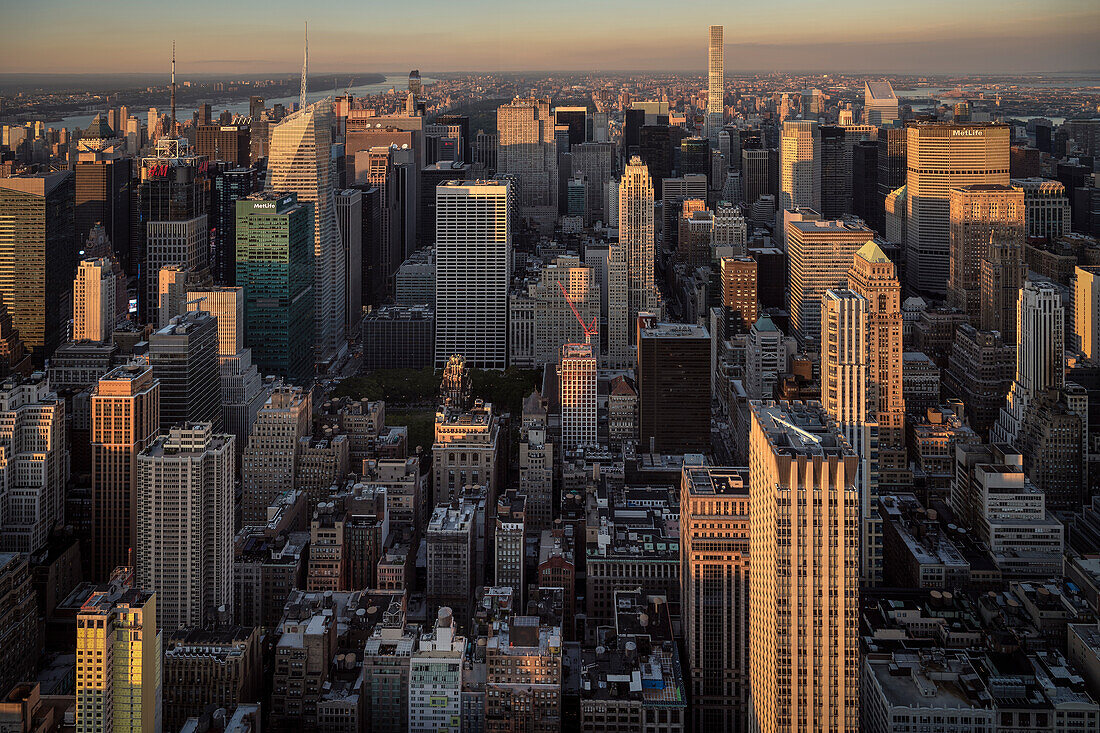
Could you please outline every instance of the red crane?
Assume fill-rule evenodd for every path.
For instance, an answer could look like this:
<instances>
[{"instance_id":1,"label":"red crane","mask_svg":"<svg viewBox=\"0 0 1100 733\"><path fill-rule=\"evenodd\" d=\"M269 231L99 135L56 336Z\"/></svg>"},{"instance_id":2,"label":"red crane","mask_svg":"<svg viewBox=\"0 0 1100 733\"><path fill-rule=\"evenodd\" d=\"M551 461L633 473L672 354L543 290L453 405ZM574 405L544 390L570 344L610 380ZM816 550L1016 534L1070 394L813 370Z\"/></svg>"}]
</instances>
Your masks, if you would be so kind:
<instances>
[{"instance_id":1,"label":"red crane","mask_svg":"<svg viewBox=\"0 0 1100 733\"><path fill-rule=\"evenodd\" d=\"M559 279L558 285L564 297L584 331L586 343L590 343L590 338L598 334L598 316L595 316L591 324L587 324L580 315L563 283Z\"/></svg>"}]
</instances>

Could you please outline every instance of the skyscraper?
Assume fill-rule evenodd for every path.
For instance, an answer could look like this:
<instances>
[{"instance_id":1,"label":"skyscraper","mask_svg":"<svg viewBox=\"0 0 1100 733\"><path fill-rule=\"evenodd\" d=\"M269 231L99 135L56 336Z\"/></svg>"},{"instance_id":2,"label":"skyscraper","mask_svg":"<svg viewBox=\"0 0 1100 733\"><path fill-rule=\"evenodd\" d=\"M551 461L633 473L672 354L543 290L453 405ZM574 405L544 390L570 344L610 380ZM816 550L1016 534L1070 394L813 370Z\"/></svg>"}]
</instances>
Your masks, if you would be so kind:
<instances>
[{"instance_id":1,"label":"skyscraper","mask_svg":"<svg viewBox=\"0 0 1100 733\"><path fill-rule=\"evenodd\" d=\"M707 451L710 445L711 372L710 367L710 337L705 328L695 325L672 323L659 323L649 315L637 318L638 338L637 365L639 404L640 443L639 452L678 453Z\"/></svg>"},{"instance_id":2,"label":"skyscraper","mask_svg":"<svg viewBox=\"0 0 1100 733\"><path fill-rule=\"evenodd\" d=\"M1015 295L1022 283L1021 274L1025 233L1024 193L1021 189L1001 184L974 184L954 188L949 191L950 237L950 260L947 285L947 304L966 312L973 324L982 323L983 330L999 330L1008 341L1015 337L1014 319L1010 318L1001 323L987 325L983 320L983 283L987 297L996 302L996 311L1008 307L1015 311ZM1007 292L1003 298L999 293L994 297L989 287L993 284L993 277ZM1002 327L1012 325L1011 332Z\"/></svg>"},{"instance_id":3,"label":"skyscraper","mask_svg":"<svg viewBox=\"0 0 1100 733\"><path fill-rule=\"evenodd\" d=\"M821 132L816 120L787 120L783 124L780 140L780 195L779 208L784 210L807 207L821 212Z\"/></svg>"},{"instance_id":4,"label":"skyscraper","mask_svg":"<svg viewBox=\"0 0 1100 733\"><path fill-rule=\"evenodd\" d=\"M345 268L335 209L335 195L336 183L331 158L332 105L327 97L288 116L272 130L266 190L275 194L296 193L298 202L313 204L309 208L314 250L313 275L315 357L317 361L327 361L345 348Z\"/></svg>"},{"instance_id":5,"label":"skyscraper","mask_svg":"<svg viewBox=\"0 0 1100 733\"><path fill-rule=\"evenodd\" d=\"M107 587L93 591L76 614L76 671L75 675L76 731L86 733L111 730L121 733L138 733L161 729L161 704L162 662L161 638L157 621L157 600L155 594L133 588L123 578L115 577Z\"/></svg>"},{"instance_id":6,"label":"skyscraper","mask_svg":"<svg viewBox=\"0 0 1100 733\"><path fill-rule=\"evenodd\" d=\"M116 287L118 281L111 262L105 259L88 259L80 262L73 285L73 320L72 341L86 340L100 342L109 340L116 324Z\"/></svg>"},{"instance_id":7,"label":"skyscraper","mask_svg":"<svg viewBox=\"0 0 1100 733\"><path fill-rule=\"evenodd\" d=\"M758 269L756 260L747 256L721 258L720 264L722 299L722 305L726 310L727 328L735 332L747 332L757 320L758 312L757 280Z\"/></svg>"},{"instance_id":8,"label":"skyscraper","mask_svg":"<svg viewBox=\"0 0 1100 733\"><path fill-rule=\"evenodd\" d=\"M544 233L551 232L558 215L558 159L555 138L555 126L550 99L517 99L500 107L497 112L498 146L497 172L518 176L519 215L528 218Z\"/></svg>"},{"instance_id":9,"label":"skyscraper","mask_svg":"<svg viewBox=\"0 0 1100 733\"><path fill-rule=\"evenodd\" d=\"M195 422L209 422L220 432L222 425L222 409L217 320L206 311L186 313L173 318L168 326L153 333L149 340L148 361L153 370L153 376L160 384L160 430L166 432L173 427Z\"/></svg>"},{"instance_id":10,"label":"skyscraper","mask_svg":"<svg viewBox=\"0 0 1100 733\"><path fill-rule=\"evenodd\" d=\"M314 286L312 245L310 239L309 206L299 203L295 195L258 194L237 202L236 282L244 289L245 303L246 340L253 353L256 365L265 374L277 375L297 384L306 384L312 379L314 368L315 301L311 295Z\"/></svg>"},{"instance_id":11,"label":"skyscraper","mask_svg":"<svg viewBox=\"0 0 1100 733\"><path fill-rule=\"evenodd\" d=\"M748 731L749 675L749 469L684 465L680 491L681 607L692 699L692 733L710 733L714 731Z\"/></svg>"},{"instance_id":12,"label":"skyscraper","mask_svg":"<svg viewBox=\"0 0 1100 733\"><path fill-rule=\"evenodd\" d=\"M858 493L853 483L859 459L827 413L816 403L776 403L768 401L751 404L749 520L751 572L749 598L750 689L756 722L761 732L829 730L856 733L859 722L859 557Z\"/></svg>"},{"instance_id":13,"label":"skyscraper","mask_svg":"<svg viewBox=\"0 0 1100 733\"><path fill-rule=\"evenodd\" d=\"M242 456L242 513L244 524L263 524L266 520L268 507L282 494L295 484L300 439L309 435L312 429L312 391L278 384L260 410Z\"/></svg>"},{"instance_id":14,"label":"skyscraper","mask_svg":"<svg viewBox=\"0 0 1100 733\"><path fill-rule=\"evenodd\" d=\"M149 365L133 363L113 370L100 379L91 397L92 503L92 556L93 578L106 579L113 569L128 563L128 552L133 546L136 530L137 480L137 458L139 453L154 440L159 430L160 388Z\"/></svg>"},{"instance_id":15,"label":"skyscraper","mask_svg":"<svg viewBox=\"0 0 1100 733\"><path fill-rule=\"evenodd\" d=\"M1053 282L1028 279L1020 290L1017 313L1016 375L1003 408L990 434L991 442L1015 444L1030 403L1040 391L1062 388L1065 382L1064 345L1064 309L1058 288Z\"/></svg>"},{"instance_id":16,"label":"skyscraper","mask_svg":"<svg viewBox=\"0 0 1100 733\"><path fill-rule=\"evenodd\" d=\"M4 518L4 524L0 531L0 551L34 554L46 547L51 532L62 523L64 515L64 491L69 479L69 450L66 432L65 401L50 389L45 374L38 372L24 380L15 374L0 385L0 454L3 458L3 481L0 485L0 512Z\"/></svg>"},{"instance_id":17,"label":"skyscraper","mask_svg":"<svg viewBox=\"0 0 1100 733\"><path fill-rule=\"evenodd\" d=\"M97 222L102 225L118 256L124 263L129 251L133 160L124 153L122 136L105 122L101 115L97 115L78 143L74 168L75 190L74 208L75 236L78 243L84 242Z\"/></svg>"},{"instance_id":18,"label":"skyscraper","mask_svg":"<svg viewBox=\"0 0 1100 733\"><path fill-rule=\"evenodd\" d=\"M435 359L441 367L451 355L462 354L471 366L487 369L503 369L507 366L508 298L512 244L508 207L511 185L508 181L451 181L437 186L436 321Z\"/></svg>"},{"instance_id":19,"label":"skyscraper","mask_svg":"<svg viewBox=\"0 0 1100 733\"><path fill-rule=\"evenodd\" d=\"M707 136L714 148L718 148L718 135L724 123L724 30L722 25L710 25L709 30L708 63L708 92L706 116Z\"/></svg>"},{"instance_id":20,"label":"skyscraper","mask_svg":"<svg viewBox=\"0 0 1100 733\"><path fill-rule=\"evenodd\" d=\"M965 124L930 122L913 124L907 127L906 228L905 253L907 285L919 291L942 295L950 274L950 192L952 188L974 184L1009 184L1009 129L1006 125L978 123Z\"/></svg>"},{"instance_id":21,"label":"skyscraper","mask_svg":"<svg viewBox=\"0 0 1100 733\"><path fill-rule=\"evenodd\" d=\"M157 619L159 627L169 630L185 627L203 628L215 620L219 606L233 607L233 562L235 453L232 435L216 434L209 423L197 422L173 428L144 449L138 457L137 556L137 576L141 589L157 593L160 600Z\"/></svg>"},{"instance_id":22,"label":"skyscraper","mask_svg":"<svg viewBox=\"0 0 1100 733\"><path fill-rule=\"evenodd\" d=\"M1100 358L1100 266L1079 266L1075 267L1074 292L1074 315L1075 347L1088 359L1095 360Z\"/></svg>"},{"instance_id":23,"label":"skyscraper","mask_svg":"<svg viewBox=\"0 0 1100 733\"><path fill-rule=\"evenodd\" d=\"M789 268L791 325L802 344L818 339L821 332L821 300L827 289L843 287L856 252L874 238L874 232L858 223L850 221L790 221L787 225Z\"/></svg>"},{"instance_id":24,"label":"skyscraper","mask_svg":"<svg viewBox=\"0 0 1100 733\"><path fill-rule=\"evenodd\" d=\"M14 326L39 368L63 340L64 325L71 314L71 287L77 264L77 243L74 230L74 186L72 173L58 172L0 178L0 219L5 223L0 229L0 295Z\"/></svg>"},{"instance_id":25,"label":"skyscraper","mask_svg":"<svg viewBox=\"0 0 1100 733\"><path fill-rule=\"evenodd\" d=\"M890 82L885 81L865 81L864 98L864 121L868 124L880 126L891 124L899 119L898 108L898 100Z\"/></svg>"},{"instance_id":26,"label":"skyscraper","mask_svg":"<svg viewBox=\"0 0 1100 733\"><path fill-rule=\"evenodd\" d=\"M597 446L597 381L596 360L590 343L580 344L566 344L561 347L561 356L559 364L559 375L562 416L562 444L564 450L571 451L581 448L589 448Z\"/></svg>"},{"instance_id":27,"label":"skyscraper","mask_svg":"<svg viewBox=\"0 0 1100 733\"><path fill-rule=\"evenodd\" d=\"M658 306L654 275L655 232L654 227L654 191L648 168L637 156L631 158L620 180L618 209L619 245L625 249L627 269L627 291L626 316L632 330L640 311L656 311Z\"/></svg>"}]
</instances>

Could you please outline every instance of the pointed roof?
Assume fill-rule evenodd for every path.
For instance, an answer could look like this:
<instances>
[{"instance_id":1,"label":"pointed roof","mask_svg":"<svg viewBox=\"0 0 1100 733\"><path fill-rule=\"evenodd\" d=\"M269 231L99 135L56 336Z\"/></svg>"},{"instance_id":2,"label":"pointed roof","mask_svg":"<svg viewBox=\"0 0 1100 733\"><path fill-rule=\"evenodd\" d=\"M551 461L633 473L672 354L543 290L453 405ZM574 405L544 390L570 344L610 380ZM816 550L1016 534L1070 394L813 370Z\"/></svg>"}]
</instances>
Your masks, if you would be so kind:
<instances>
[{"instance_id":1,"label":"pointed roof","mask_svg":"<svg viewBox=\"0 0 1100 733\"><path fill-rule=\"evenodd\" d=\"M872 239L861 247L856 255L872 263L892 263L892 260L887 256L876 242Z\"/></svg>"},{"instance_id":2,"label":"pointed roof","mask_svg":"<svg viewBox=\"0 0 1100 733\"><path fill-rule=\"evenodd\" d=\"M97 114L94 118L89 126L84 132L83 138L94 139L111 139L115 137L115 133L110 127L102 114Z\"/></svg>"},{"instance_id":3,"label":"pointed roof","mask_svg":"<svg viewBox=\"0 0 1100 733\"><path fill-rule=\"evenodd\" d=\"M610 396L637 396L637 394L626 377L620 375L614 378L611 382Z\"/></svg>"},{"instance_id":4,"label":"pointed roof","mask_svg":"<svg viewBox=\"0 0 1100 733\"><path fill-rule=\"evenodd\" d=\"M539 391L536 389L523 401L522 412L523 415L543 415L547 412L543 407L543 399Z\"/></svg>"},{"instance_id":5,"label":"pointed roof","mask_svg":"<svg viewBox=\"0 0 1100 733\"><path fill-rule=\"evenodd\" d=\"M779 330L770 316L762 315L758 319L753 328L758 332L778 332Z\"/></svg>"}]
</instances>

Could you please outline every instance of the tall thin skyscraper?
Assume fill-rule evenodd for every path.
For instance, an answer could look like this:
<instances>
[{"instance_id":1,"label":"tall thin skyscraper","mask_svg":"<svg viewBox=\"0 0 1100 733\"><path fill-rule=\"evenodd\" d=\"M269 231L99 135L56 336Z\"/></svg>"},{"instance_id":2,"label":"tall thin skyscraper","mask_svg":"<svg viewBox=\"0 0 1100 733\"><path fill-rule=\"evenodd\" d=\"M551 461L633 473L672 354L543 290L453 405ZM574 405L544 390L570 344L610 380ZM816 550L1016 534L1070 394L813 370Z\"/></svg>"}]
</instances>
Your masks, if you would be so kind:
<instances>
[{"instance_id":1,"label":"tall thin skyscraper","mask_svg":"<svg viewBox=\"0 0 1100 733\"><path fill-rule=\"evenodd\" d=\"M143 450L138 458L137 575L141 589L157 593L160 600L157 619L160 627L168 630L186 627L202 628L216 620L219 606L233 607L233 565L235 452L233 435L214 433L210 423L198 422L172 429Z\"/></svg>"},{"instance_id":2,"label":"tall thin skyscraper","mask_svg":"<svg viewBox=\"0 0 1100 733\"><path fill-rule=\"evenodd\" d=\"M779 208L783 210L806 207L821 211L821 133L817 122L812 120L787 120L783 124L780 140L780 195Z\"/></svg>"},{"instance_id":3,"label":"tall thin skyscraper","mask_svg":"<svg viewBox=\"0 0 1100 733\"><path fill-rule=\"evenodd\" d=\"M73 286L73 324L72 337L74 341L84 340L102 342L110 339L116 323L116 288L118 280L112 264L108 259L81 260Z\"/></svg>"},{"instance_id":4,"label":"tall thin skyscraper","mask_svg":"<svg viewBox=\"0 0 1100 733\"><path fill-rule=\"evenodd\" d=\"M618 209L619 243L625 250L627 265L627 323L631 330L631 344L636 340L633 327L640 311L656 311L658 306L657 293L654 280L654 260L655 240L654 217L654 189L647 165L637 156L632 156L620 180Z\"/></svg>"},{"instance_id":5,"label":"tall thin skyscraper","mask_svg":"<svg viewBox=\"0 0 1100 733\"><path fill-rule=\"evenodd\" d=\"M710 25L709 30L708 67L708 95L706 115L707 135L713 148L718 148L718 135L724 123L724 30L722 25Z\"/></svg>"},{"instance_id":6,"label":"tall thin skyscraper","mask_svg":"<svg viewBox=\"0 0 1100 733\"><path fill-rule=\"evenodd\" d=\"M1053 282L1028 279L1020 291L1017 314L1016 376L998 419L991 432L991 442L1014 444L1029 405L1040 391L1064 387L1065 382L1064 333L1064 308L1059 290Z\"/></svg>"},{"instance_id":7,"label":"tall thin skyscraper","mask_svg":"<svg viewBox=\"0 0 1100 733\"><path fill-rule=\"evenodd\" d=\"M750 690L756 722L761 733L826 730L856 733L859 723L859 557L859 498L854 482L859 458L819 403L777 403L751 402L749 516L751 571L749 601Z\"/></svg>"},{"instance_id":8,"label":"tall thin skyscraper","mask_svg":"<svg viewBox=\"0 0 1100 733\"><path fill-rule=\"evenodd\" d=\"M128 552L132 547L136 535L137 455L156 438L159 430L160 388L149 365L134 363L113 370L101 378L91 397L92 501L92 556L93 578L106 579L115 567L129 564Z\"/></svg>"},{"instance_id":9,"label":"tall thin skyscraper","mask_svg":"<svg viewBox=\"0 0 1100 733\"><path fill-rule=\"evenodd\" d=\"M950 273L950 189L973 184L1009 184L1009 127L999 124L965 124L930 122L913 124L907 127L906 224L905 254L907 285L919 291L943 295Z\"/></svg>"},{"instance_id":10,"label":"tall thin skyscraper","mask_svg":"<svg viewBox=\"0 0 1100 733\"><path fill-rule=\"evenodd\" d=\"M568 451L597 446L597 363L591 345L587 344L566 344L562 346L559 372L561 396L563 448Z\"/></svg>"},{"instance_id":11,"label":"tall thin skyscraper","mask_svg":"<svg viewBox=\"0 0 1100 733\"><path fill-rule=\"evenodd\" d=\"M681 605L692 700L692 733L743 732L748 730L749 678L749 469L684 465L680 494Z\"/></svg>"},{"instance_id":12,"label":"tall thin skyscraper","mask_svg":"<svg viewBox=\"0 0 1100 733\"><path fill-rule=\"evenodd\" d=\"M517 175L519 182L517 194L520 217L531 219L543 233L551 233L558 214L558 158L555 137L555 126L550 99L517 99L497 109L498 142L497 173Z\"/></svg>"},{"instance_id":13,"label":"tall thin skyscraper","mask_svg":"<svg viewBox=\"0 0 1100 733\"><path fill-rule=\"evenodd\" d=\"M345 263L336 215L334 170L331 159L332 100L325 98L288 116L271 131L271 139L266 190L275 193L296 193L299 202L312 204L310 208L314 250L313 266L316 361L328 361L345 348Z\"/></svg>"},{"instance_id":14,"label":"tall thin skyscraper","mask_svg":"<svg viewBox=\"0 0 1100 733\"><path fill-rule=\"evenodd\" d=\"M507 366L508 295L512 243L509 217L510 181L450 181L437 186L436 265L436 328L435 355L437 366L442 367L452 355L461 354L469 365L487 369L503 369Z\"/></svg>"},{"instance_id":15,"label":"tall thin skyscraper","mask_svg":"<svg viewBox=\"0 0 1100 733\"><path fill-rule=\"evenodd\" d=\"M1075 270L1074 291L1074 315L1075 347L1088 359L1100 359L1100 266L1077 266Z\"/></svg>"}]
</instances>

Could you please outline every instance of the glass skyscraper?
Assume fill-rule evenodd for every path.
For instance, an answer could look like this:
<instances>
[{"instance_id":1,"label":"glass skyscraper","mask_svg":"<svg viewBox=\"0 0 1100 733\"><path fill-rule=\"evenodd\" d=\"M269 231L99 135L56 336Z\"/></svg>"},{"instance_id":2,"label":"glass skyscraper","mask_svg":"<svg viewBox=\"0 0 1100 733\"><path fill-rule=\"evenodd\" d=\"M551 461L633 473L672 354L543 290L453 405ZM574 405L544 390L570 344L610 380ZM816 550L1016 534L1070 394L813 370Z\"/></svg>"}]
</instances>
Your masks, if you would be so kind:
<instances>
[{"instance_id":1,"label":"glass skyscraper","mask_svg":"<svg viewBox=\"0 0 1100 733\"><path fill-rule=\"evenodd\" d=\"M246 344L252 349L254 363L262 373L279 375L294 383L308 383L313 372L314 318L313 284L314 272L310 215L307 205L298 203L297 195L264 193L238 200L236 206L236 283L245 293Z\"/></svg>"}]
</instances>

